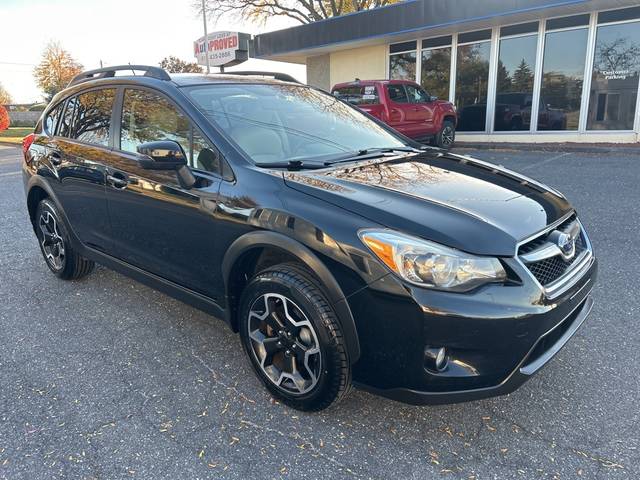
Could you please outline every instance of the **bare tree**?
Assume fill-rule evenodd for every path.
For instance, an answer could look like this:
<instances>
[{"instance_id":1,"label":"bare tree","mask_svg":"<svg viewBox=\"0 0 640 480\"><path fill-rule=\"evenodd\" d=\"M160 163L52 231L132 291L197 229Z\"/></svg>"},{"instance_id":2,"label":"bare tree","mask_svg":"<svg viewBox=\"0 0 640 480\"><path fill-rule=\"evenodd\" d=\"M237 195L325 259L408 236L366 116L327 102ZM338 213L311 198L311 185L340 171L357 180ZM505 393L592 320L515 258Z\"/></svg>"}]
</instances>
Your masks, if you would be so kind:
<instances>
[{"instance_id":1,"label":"bare tree","mask_svg":"<svg viewBox=\"0 0 640 480\"><path fill-rule=\"evenodd\" d=\"M196 63L190 63L182 60L174 56L165 57L160 63L160 67L171 73L202 73L203 69Z\"/></svg>"},{"instance_id":2,"label":"bare tree","mask_svg":"<svg viewBox=\"0 0 640 480\"><path fill-rule=\"evenodd\" d=\"M290 18L302 24L312 23L317 21L350 13L379 7L397 3L402 0L205 0L205 10L215 20L227 15L244 18L257 23L263 23L270 17L277 16ZM198 0L193 3L195 9L202 15L202 2Z\"/></svg>"},{"instance_id":3,"label":"bare tree","mask_svg":"<svg viewBox=\"0 0 640 480\"><path fill-rule=\"evenodd\" d=\"M10 104L12 103L12 98L8 91L4 88L2 84L0 82L0 106Z\"/></svg>"},{"instance_id":4,"label":"bare tree","mask_svg":"<svg viewBox=\"0 0 640 480\"><path fill-rule=\"evenodd\" d=\"M618 38L610 42L604 42L597 47L596 57L595 61L596 67L599 71L610 71L629 70L638 68L638 58L640 55L640 45L627 38Z\"/></svg>"},{"instance_id":5,"label":"bare tree","mask_svg":"<svg viewBox=\"0 0 640 480\"><path fill-rule=\"evenodd\" d=\"M83 67L57 42L52 41L47 46L42 55L42 59L39 65L35 68L34 73L37 85L43 90L46 100L50 101L56 93L64 89L73 77L82 71Z\"/></svg>"}]
</instances>

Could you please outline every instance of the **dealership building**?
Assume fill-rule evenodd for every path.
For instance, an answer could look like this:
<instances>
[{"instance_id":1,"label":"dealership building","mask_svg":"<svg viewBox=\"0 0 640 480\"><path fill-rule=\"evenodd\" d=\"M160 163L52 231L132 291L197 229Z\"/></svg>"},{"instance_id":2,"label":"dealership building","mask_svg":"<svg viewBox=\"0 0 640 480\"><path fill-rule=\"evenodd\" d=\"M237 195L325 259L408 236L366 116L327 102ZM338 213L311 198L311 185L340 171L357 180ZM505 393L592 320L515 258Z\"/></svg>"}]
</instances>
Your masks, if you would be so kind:
<instances>
[{"instance_id":1,"label":"dealership building","mask_svg":"<svg viewBox=\"0 0 640 480\"><path fill-rule=\"evenodd\" d=\"M640 72L640 5L638 1L618 0L410 0L401 3L255 36L253 44L253 57L305 64L309 84L328 90L336 83L365 79L410 79L420 83L429 94L454 102L459 118L457 139L463 141L536 142L636 142L640 140L640 112L637 107Z\"/></svg>"}]
</instances>

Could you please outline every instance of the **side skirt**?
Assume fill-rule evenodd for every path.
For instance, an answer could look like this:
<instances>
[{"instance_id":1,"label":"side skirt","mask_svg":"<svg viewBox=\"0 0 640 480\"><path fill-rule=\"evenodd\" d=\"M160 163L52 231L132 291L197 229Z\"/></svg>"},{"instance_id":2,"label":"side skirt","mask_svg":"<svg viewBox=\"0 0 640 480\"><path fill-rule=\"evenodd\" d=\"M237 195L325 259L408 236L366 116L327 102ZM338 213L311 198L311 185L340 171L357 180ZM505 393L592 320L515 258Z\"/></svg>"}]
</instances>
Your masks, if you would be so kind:
<instances>
[{"instance_id":1,"label":"side skirt","mask_svg":"<svg viewBox=\"0 0 640 480\"><path fill-rule=\"evenodd\" d=\"M226 309L221 306L210 298L156 275L134 266L109 255L87 247L83 245L80 249L82 255L95 262L129 277L141 283L164 293L176 299L188 304L217 318L223 319L228 326L230 325Z\"/></svg>"}]
</instances>

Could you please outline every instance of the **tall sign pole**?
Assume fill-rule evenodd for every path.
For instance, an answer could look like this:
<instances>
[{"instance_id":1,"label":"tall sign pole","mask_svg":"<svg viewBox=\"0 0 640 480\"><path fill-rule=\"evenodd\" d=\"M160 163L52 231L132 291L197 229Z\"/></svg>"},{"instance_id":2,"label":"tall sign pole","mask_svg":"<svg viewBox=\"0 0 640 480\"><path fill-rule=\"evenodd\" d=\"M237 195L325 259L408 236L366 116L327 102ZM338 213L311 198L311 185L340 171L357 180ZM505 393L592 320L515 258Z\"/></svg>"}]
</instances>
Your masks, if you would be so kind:
<instances>
[{"instance_id":1,"label":"tall sign pole","mask_svg":"<svg viewBox=\"0 0 640 480\"><path fill-rule=\"evenodd\" d=\"M202 0L203 23L204 27L204 36L206 63L206 73L209 74L210 72L210 68L208 48L208 40L207 25L207 21L205 5L205 0Z\"/></svg>"}]
</instances>

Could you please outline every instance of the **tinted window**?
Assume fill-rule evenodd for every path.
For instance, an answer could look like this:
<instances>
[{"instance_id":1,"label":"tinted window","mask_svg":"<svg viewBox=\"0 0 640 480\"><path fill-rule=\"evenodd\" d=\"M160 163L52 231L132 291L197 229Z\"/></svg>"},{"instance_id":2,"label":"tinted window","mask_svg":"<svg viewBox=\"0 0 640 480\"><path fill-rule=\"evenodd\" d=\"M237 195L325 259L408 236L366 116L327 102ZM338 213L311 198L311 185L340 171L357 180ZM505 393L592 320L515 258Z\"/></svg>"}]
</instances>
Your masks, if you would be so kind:
<instances>
[{"instance_id":1,"label":"tinted window","mask_svg":"<svg viewBox=\"0 0 640 480\"><path fill-rule=\"evenodd\" d=\"M451 47L445 47L422 51L421 76L421 86L430 94L436 96L441 99L447 100L449 95L451 60Z\"/></svg>"},{"instance_id":2,"label":"tinted window","mask_svg":"<svg viewBox=\"0 0 640 480\"><path fill-rule=\"evenodd\" d=\"M587 128L591 130L632 130L635 116L638 84L640 76L640 22L600 26L597 31L588 114Z\"/></svg>"},{"instance_id":3,"label":"tinted window","mask_svg":"<svg viewBox=\"0 0 640 480\"><path fill-rule=\"evenodd\" d=\"M587 39L588 33L586 29L563 31L546 33L542 80L541 99L542 107L539 112L538 119L538 130L577 130L579 122L581 100L583 84Z\"/></svg>"},{"instance_id":4,"label":"tinted window","mask_svg":"<svg viewBox=\"0 0 640 480\"><path fill-rule=\"evenodd\" d=\"M495 131L514 130L530 130L532 99L536 61L537 44L538 34L500 40L499 53L495 118Z\"/></svg>"},{"instance_id":5,"label":"tinted window","mask_svg":"<svg viewBox=\"0 0 640 480\"><path fill-rule=\"evenodd\" d=\"M408 98L405 90L404 85L396 85L390 84L385 88L387 88L390 100L397 103L410 103Z\"/></svg>"},{"instance_id":6,"label":"tinted window","mask_svg":"<svg viewBox=\"0 0 640 480\"><path fill-rule=\"evenodd\" d=\"M59 104L47 114L44 124L45 126L45 131L50 135L55 135L56 128L61 116L62 112L63 112L64 102Z\"/></svg>"},{"instance_id":7,"label":"tinted window","mask_svg":"<svg viewBox=\"0 0 640 480\"><path fill-rule=\"evenodd\" d=\"M415 50L417 46L417 41L411 41L407 42L399 43L395 44L391 44L389 48L390 49L390 53L394 53L406 51Z\"/></svg>"},{"instance_id":8,"label":"tinted window","mask_svg":"<svg viewBox=\"0 0 640 480\"><path fill-rule=\"evenodd\" d=\"M67 101L64 113L61 118L60 126L58 130L58 136L69 137L71 132L75 110L76 100L76 96Z\"/></svg>"},{"instance_id":9,"label":"tinted window","mask_svg":"<svg viewBox=\"0 0 640 480\"><path fill-rule=\"evenodd\" d=\"M116 89L105 89L103 90L95 90L81 94L76 97L76 111L72 137L85 142L94 144L107 146L109 143L109 132L111 120L111 116L116 93Z\"/></svg>"},{"instance_id":10,"label":"tinted window","mask_svg":"<svg viewBox=\"0 0 640 480\"><path fill-rule=\"evenodd\" d=\"M368 85L364 86L352 86L342 87L334 90L333 94L337 97L354 105L364 105L379 104L380 102L376 86L374 85Z\"/></svg>"},{"instance_id":11,"label":"tinted window","mask_svg":"<svg viewBox=\"0 0 640 480\"><path fill-rule=\"evenodd\" d=\"M461 131L486 131L486 107L488 87L489 63L491 47L489 42L479 43L459 46L457 53L456 103L459 113L459 121L457 129Z\"/></svg>"},{"instance_id":12,"label":"tinted window","mask_svg":"<svg viewBox=\"0 0 640 480\"><path fill-rule=\"evenodd\" d=\"M416 52L409 52L406 53L390 55L389 60L390 58L389 77L391 79L415 80L416 76Z\"/></svg>"},{"instance_id":13,"label":"tinted window","mask_svg":"<svg viewBox=\"0 0 640 480\"><path fill-rule=\"evenodd\" d=\"M449 36L445 36L434 38L426 39L422 41L422 48L425 49L434 47L447 46L451 45L452 41L452 35L447 35Z\"/></svg>"},{"instance_id":14,"label":"tinted window","mask_svg":"<svg viewBox=\"0 0 640 480\"><path fill-rule=\"evenodd\" d=\"M180 144L187 155L189 155L190 121L165 98L150 91L133 89L127 89L124 96L121 127L120 148L125 151L136 152L137 146L146 142L164 140L173 140Z\"/></svg>"},{"instance_id":15,"label":"tinted window","mask_svg":"<svg viewBox=\"0 0 640 480\"><path fill-rule=\"evenodd\" d=\"M429 95L422 89L411 85L405 85L405 87L410 103L426 103L430 101Z\"/></svg>"}]
</instances>

